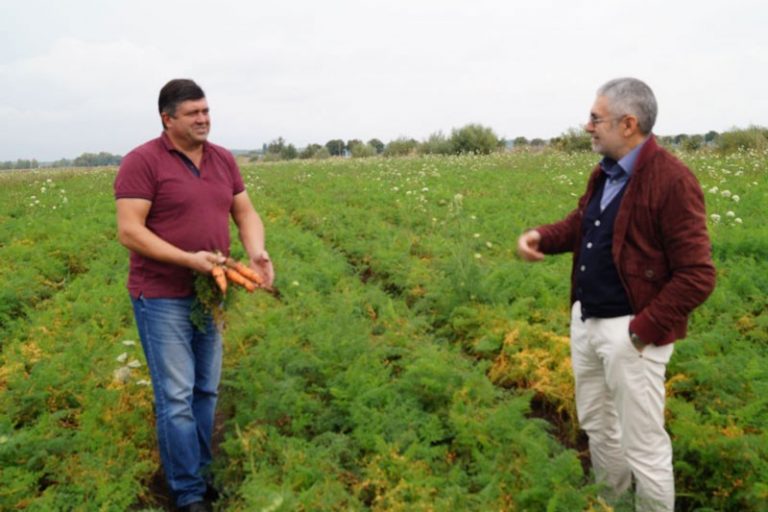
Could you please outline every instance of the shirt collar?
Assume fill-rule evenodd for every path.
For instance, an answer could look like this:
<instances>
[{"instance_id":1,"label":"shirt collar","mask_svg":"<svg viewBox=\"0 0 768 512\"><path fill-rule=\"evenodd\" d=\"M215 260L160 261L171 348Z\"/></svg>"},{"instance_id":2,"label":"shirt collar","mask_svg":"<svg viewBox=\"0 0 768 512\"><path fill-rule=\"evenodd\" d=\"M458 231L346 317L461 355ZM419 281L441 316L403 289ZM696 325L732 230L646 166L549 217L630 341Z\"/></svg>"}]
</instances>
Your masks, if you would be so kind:
<instances>
[{"instance_id":1,"label":"shirt collar","mask_svg":"<svg viewBox=\"0 0 768 512\"><path fill-rule=\"evenodd\" d=\"M164 146L169 152L172 151L180 152L174 145L170 138L165 131L163 131L160 138ZM203 145L203 159L205 159L208 152L209 142L204 140Z\"/></svg>"},{"instance_id":2,"label":"shirt collar","mask_svg":"<svg viewBox=\"0 0 768 512\"><path fill-rule=\"evenodd\" d=\"M637 159L642 148L649 139L650 138L645 138L641 143L636 146L625 155L621 159L617 161L608 157L604 157L600 164L603 171L610 178L616 178L625 173L627 177L631 176L635 166Z\"/></svg>"}]
</instances>

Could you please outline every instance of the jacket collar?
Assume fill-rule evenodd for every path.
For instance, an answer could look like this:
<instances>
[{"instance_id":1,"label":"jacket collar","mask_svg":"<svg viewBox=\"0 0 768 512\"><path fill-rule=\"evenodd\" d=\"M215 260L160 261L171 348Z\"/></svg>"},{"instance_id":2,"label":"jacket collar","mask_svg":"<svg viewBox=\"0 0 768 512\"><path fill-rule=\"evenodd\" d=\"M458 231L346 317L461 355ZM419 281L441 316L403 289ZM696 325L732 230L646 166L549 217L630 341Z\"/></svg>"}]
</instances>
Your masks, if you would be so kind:
<instances>
[{"instance_id":1,"label":"jacket collar","mask_svg":"<svg viewBox=\"0 0 768 512\"><path fill-rule=\"evenodd\" d=\"M634 171L641 171L647 162L658 152L659 148L655 137L652 133L645 142L635 162Z\"/></svg>"}]
</instances>

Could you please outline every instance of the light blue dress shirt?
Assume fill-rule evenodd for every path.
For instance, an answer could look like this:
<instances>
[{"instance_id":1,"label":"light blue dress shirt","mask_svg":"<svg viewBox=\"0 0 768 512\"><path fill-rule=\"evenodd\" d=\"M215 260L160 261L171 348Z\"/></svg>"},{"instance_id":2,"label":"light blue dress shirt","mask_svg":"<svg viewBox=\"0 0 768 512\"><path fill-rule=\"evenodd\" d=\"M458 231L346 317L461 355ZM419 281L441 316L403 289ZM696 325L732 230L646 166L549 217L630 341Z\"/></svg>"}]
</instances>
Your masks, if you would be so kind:
<instances>
[{"instance_id":1,"label":"light blue dress shirt","mask_svg":"<svg viewBox=\"0 0 768 512\"><path fill-rule=\"evenodd\" d=\"M638 156L642 148L648 140L648 138L635 147L617 162L609 157L605 157L600 163L601 168L606 175L606 180L603 191L600 204L601 211L603 211L623 188L631 176Z\"/></svg>"}]
</instances>

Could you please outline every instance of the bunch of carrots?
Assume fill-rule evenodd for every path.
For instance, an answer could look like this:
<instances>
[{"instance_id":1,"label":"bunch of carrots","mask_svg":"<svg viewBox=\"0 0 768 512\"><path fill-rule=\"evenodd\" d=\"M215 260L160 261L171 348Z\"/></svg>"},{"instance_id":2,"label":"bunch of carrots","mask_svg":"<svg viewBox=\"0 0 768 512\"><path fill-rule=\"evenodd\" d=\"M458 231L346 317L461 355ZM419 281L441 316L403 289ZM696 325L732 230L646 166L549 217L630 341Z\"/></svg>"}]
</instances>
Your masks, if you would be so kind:
<instances>
[{"instance_id":1,"label":"bunch of carrots","mask_svg":"<svg viewBox=\"0 0 768 512\"><path fill-rule=\"evenodd\" d=\"M218 287L221 291L225 295L228 287L228 281L245 288L249 293L259 288L263 287L264 282L261 276L246 265L228 257L225 263L220 265L216 265L211 272Z\"/></svg>"}]
</instances>

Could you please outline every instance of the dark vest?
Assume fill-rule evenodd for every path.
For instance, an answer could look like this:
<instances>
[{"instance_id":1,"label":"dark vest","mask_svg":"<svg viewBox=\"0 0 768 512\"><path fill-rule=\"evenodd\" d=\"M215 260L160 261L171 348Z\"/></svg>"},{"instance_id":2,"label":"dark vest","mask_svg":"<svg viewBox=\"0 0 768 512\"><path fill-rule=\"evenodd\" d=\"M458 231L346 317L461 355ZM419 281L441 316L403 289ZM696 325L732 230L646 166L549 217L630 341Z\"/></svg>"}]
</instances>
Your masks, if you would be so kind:
<instances>
[{"instance_id":1,"label":"dark vest","mask_svg":"<svg viewBox=\"0 0 768 512\"><path fill-rule=\"evenodd\" d=\"M583 217L582 226L582 240L579 260L576 267L576 297L581 303L582 317L610 318L632 314L631 305L612 258L612 243L614 222L625 191L626 185L607 206L604 211L600 212L600 201L605 181L597 187Z\"/></svg>"}]
</instances>

